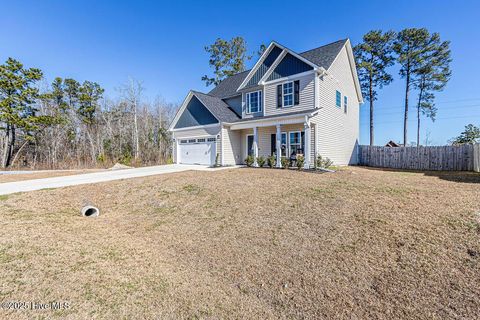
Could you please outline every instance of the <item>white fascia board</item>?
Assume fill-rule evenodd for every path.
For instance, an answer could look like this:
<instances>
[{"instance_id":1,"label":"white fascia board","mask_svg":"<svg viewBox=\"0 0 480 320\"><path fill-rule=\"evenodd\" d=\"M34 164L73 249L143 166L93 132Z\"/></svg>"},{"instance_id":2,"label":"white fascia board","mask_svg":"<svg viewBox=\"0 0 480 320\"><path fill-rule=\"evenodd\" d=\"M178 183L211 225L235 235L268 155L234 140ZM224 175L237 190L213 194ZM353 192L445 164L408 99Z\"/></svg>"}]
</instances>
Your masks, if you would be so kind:
<instances>
[{"instance_id":1,"label":"white fascia board","mask_svg":"<svg viewBox=\"0 0 480 320\"><path fill-rule=\"evenodd\" d=\"M304 123L307 116L309 118L315 115L320 111L315 109L315 111L308 113L289 115L288 114L284 116L271 119L256 119L237 123L233 123L229 124L230 126L230 130L237 130L258 127L274 126L278 124L285 125L285 124Z\"/></svg>"},{"instance_id":2,"label":"white fascia board","mask_svg":"<svg viewBox=\"0 0 480 320\"><path fill-rule=\"evenodd\" d=\"M315 73L314 69L300 73L296 74L290 76L277 79L262 83L262 85L269 85L281 82L294 80L295 79L301 78L301 77Z\"/></svg>"},{"instance_id":3,"label":"white fascia board","mask_svg":"<svg viewBox=\"0 0 480 320\"><path fill-rule=\"evenodd\" d=\"M287 51L283 49L279 56L276 59L272 65L267 71L263 77L259 80L258 85L263 85L265 84L265 80L270 76L273 71L283 59L286 56L287 52Z\"/></svg>"},{"instance_id":4,"label":"white fascia board","mask_svg":"<svg viewBox=\"0 0 480 320\"><path fill-rule=\"evenodd\" d=\"M275 45L275 42L272 41L267 48L260 58L256 63L249 73L245 78L238 88L237 87L237 92L244 88L250 79L255 73L257 71L261 64L265 59L271 51Z\"/></svg>"},{"instance_id":5,"label":"white fascia board","mask_svg":"<svg viewBox=\"0 0 480 320\"><path fill-rule=\"evenodd\" d=\"M212 124L204 125L188 127L173 129L168 129L172 132L185 131L199 129L205 128L209 128L219 126L222 124L220 123L216 123Z\"/></svg>"},{"instance_id":6,"label":"white fascia board","mask_svg":"<svg viewBox=\"0 0 480 320\"><path fill-rule=\"evenodd\" d=\"M289 51L287 52L291 54L295 57L309 65L313 67L315 69L320 67L318 66L312 62L303 57L292 50L274 41L273 43L277 46L284 50Z\"/></svg>"},{"instance_id":7,"label":"white fascia board","mask_svg":"<svg viewBox=\"0 0 480 320\"><path fill-rule=\"evenodd\" d=\"M175 115L175 116L170 125L168 130L171 131L173 131L175 126L179 119L181 115L184 111L186 107L190 101L193 96L193 92L190 90L183 102L181 106Z\"/></svg>"},{"instance_id":8,"label":"white fascia board","mask_svg":"<svg viewBox=\"0 0 480 320\"><path fill-rule=\"evenodd\" d=\"M190 90L187 96L179 109L176 114L171 124L170 125L168 130L174 132L172 131L177 131L180 129L174 129L174 128L180 117L182 115L191 99L195 96L195 92L191 90ZM214 113L210 111L210 109L203 103L201 99L197 97L197 98L202 105L209 111L216 120L220 123L220 121ZM189 127L192 128L197 128L209 126L213 126L211 125L207 125L205 126L201 126Z\"/></svg>"},{"instance_id":9,"label":"white fascia board","mask_svg":"<svg viewBox=\"0 0 480 320\"><path fill-rule=\"evenodd\" d=\"M350 67L351 72L354 79L354 82L357 95L358 102L363 105L363 98L356 68L356 65L350 40L348 38L344 45L346 49ZM342 51L340 51L330 66L329 69L334 65L341 52Z\"/></svg>"}]
</instances>

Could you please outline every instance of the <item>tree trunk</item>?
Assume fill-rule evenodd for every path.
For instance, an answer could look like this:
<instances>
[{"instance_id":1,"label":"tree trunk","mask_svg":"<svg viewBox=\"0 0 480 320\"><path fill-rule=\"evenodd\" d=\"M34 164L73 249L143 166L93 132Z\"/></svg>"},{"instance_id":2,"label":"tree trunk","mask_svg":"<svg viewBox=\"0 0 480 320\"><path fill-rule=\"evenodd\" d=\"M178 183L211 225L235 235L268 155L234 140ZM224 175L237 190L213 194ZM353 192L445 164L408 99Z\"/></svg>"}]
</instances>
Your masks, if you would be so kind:
<instances>
[{"instance_id":1,"label":"tree trunk","mask_svg":"<svg viewBox=\"0 0 480 320\"><path fill-rule=\"evenodd\" d=\"M5 168L9 167L11 163L11 161L13 154L14 146L16 137L15 132L15 127L12 125L7 125L6 137L4 154L2 167Z\"/></svg>"},{"instance_id":2,"label":"tree trunk","mask_svg":"<svg viewBox=\"0 0 480 320\"><path fill-rule=\"evenodd\" d=\"M410 84L410 70L409 66L407 66L406 75L406 84L405 99L404 128L404 133L403 138L404 146L407 146L407 133L408 127L407 129L408 123L408 107L409 107L408 103Z\"/></svg>"},{"instance_id":3,"label":"tree trunk","mask_svg":"<svg viewBox=\"0 0 480 320\"><path fill-rule=\"evenodd\" d=\"M373 114L374 110L373 93L373 86L372 79L370 79L369 89L369 93L370 111L370 146L373 146L374 144L374 131Z\"/></svg>"},{"instance_id":4,"label":"tree trunk","mask_svg":"<svg viewBox=\"0 0 480 320\"><path fill-rule=\"evenodd\" d=\"M2 164L2 168L6 168L7 166L8 155L10 136L10 125L6 124L5 138L3 151Z\"/></svg>"},{"instance_id":5,"label":"tree trunk","mask_svg":"<svg viewBox=\"0 0 480 320\"><path fill-rule=\"evenodd\" d=\"M418 102L417 107L417 146L420 146L420 121L421 123L420 115L420 111L421 103L422 99L423 89L420 89Z\"/></svg>"}]
</instances>

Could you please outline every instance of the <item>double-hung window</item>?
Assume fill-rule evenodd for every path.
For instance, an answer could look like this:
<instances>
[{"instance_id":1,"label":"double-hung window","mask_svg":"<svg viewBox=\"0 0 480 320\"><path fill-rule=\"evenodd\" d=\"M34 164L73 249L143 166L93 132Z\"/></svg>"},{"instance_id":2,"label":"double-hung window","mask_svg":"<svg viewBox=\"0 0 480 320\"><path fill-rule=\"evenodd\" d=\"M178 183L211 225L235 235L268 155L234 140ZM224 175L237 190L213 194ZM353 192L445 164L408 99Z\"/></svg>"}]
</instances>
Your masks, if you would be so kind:
<instances>
[{"instance_id":1,"label":"double-hung window","mask_svg":"<svg viewBox=\"0 0 480 320\"><path fill-rule=\"evenodd\" d=\"M246 106L247 108L246 113L248 114L253 113L262 112L262 91L254 91L256 92L251 92L246 94Z\"/></svg>"},{"instance_id":2,"label":"double-hung window","mask_svg":"<svg viewBox=\"0 0 480 320\"><path fill-rule=\"evenodd\" d=\"M300 153L300 154L304 152L301 149L302 144L301 137L301 133L300 131L296 131L294 132L290 132L289 135L289 143L290 155Z\"/></svg>"},{"instance_id":3,"label":"double-hung window","mask_svg":"<svg viewBox=\"0 0 480 320\"><path fill-rule=\"evenodd\" d=\"M341 108L341 94L337 89L336 94L336 106L339 108Z\"/></svg>"},{"instance_id":4,"label":"double-hung window","mask_svg":"<svg viewBox=\"0 0 480 320\"><path fill-rule=\"evenodd\" d=\"M348 100L347 96L344 96L344 113L347 113L348 105Z\"/></svg>"},{"instance_id":5,"label":"double-hung window","mask_svg":"<svg viewBox=\"0 0 480 320\"><path fill-rule=\"evenodd\" d=\"M295 105L294 104L294 91L293 82L288 82L284 84L283 85L283 107L287 107Z\"/></svg>"}]
</instances>

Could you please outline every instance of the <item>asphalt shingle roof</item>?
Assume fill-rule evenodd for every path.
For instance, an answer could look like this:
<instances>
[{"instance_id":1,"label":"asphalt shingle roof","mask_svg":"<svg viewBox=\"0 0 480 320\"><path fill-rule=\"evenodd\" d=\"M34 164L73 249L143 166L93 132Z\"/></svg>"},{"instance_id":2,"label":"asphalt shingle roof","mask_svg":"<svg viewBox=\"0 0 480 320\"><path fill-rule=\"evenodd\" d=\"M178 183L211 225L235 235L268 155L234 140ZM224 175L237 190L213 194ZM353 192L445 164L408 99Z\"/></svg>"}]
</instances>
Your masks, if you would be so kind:
<instances>
[{"instance_id":1,"label":"asphalt shingle roof","mask_svg":"<svg viewBox=\"0 0 480 320\"><path fill-rule=\"evenodd\" d=\"M246 70L246 71L236 74L227 78L222 81L214 88L207 94L222 98L227 98L239 95L237 91L238 88L251 70Z\"/></svg>"},{"instance_id":2,"label":"asphalt shingle roof","mask_svg":"<svg viewBox=\"0 0 480 320\"><path fill-rule=\"evenodd\" d=\"M347 40L346 38L323 46L300 53L299 55L310 61L320 67L322 67L327 70L331 65L343 47ZM236 74L227 78L222 81L207 94L224 99L238 95L237 89L250 72L250 70L246 70L246 71Z\"/></svg>"},{"instance_id":3,"label":"asphalt shingle roof","mask_svg":"<svg viewBox=\"0 0 480 320\"><path fill-rule=\"evenodd\" d=\"M210 95L195 91L192 91L193 93L208 110L221 122L234 122L240 119L236 113L230 109L230 108L222 99Z\"/></svg>"},{"instance_id":4,"label":"asphalt shingle roof","mask_svg":"<svg viewBox=\"0 0 480 320\"><path fill-rule=\"evenodd\" d=\"M309 50L299 54L301 56L317 65L317 66L322 67L327 70L331 65L345 44L348 39L344 39L313 49Z\"/></svg>"}]
</instances>

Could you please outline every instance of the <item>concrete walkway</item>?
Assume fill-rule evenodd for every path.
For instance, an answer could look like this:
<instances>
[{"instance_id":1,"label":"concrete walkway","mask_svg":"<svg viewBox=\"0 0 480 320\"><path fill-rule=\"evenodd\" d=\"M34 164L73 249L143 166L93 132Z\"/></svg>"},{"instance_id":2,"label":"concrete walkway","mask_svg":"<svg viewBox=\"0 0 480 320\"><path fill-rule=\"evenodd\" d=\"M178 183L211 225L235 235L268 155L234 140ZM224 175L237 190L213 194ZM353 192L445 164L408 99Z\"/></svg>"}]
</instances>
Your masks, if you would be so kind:
<instances>
[{"instance_id":1,"label":"concrete walkway","mask_svg":"<svg viewBox=\"0 0 480 320\"><path fill-rule=\"evenodd\" d=\"M0 183L0 195L10 194L14 193L38 190L50 188L55 188L94 183L149 176L186 171L190 170L209 171L215 171L235 167L210 168L206 166L195 165L172 164L174 165L164 165L138 168L118 170L114 170L83 174L57 177L21 181L4 183Z\"/></svg>"}]
</instances>

